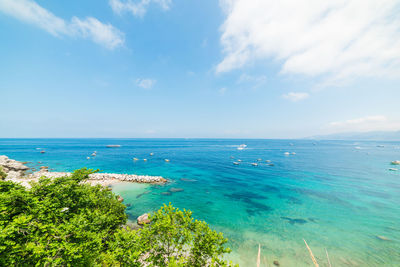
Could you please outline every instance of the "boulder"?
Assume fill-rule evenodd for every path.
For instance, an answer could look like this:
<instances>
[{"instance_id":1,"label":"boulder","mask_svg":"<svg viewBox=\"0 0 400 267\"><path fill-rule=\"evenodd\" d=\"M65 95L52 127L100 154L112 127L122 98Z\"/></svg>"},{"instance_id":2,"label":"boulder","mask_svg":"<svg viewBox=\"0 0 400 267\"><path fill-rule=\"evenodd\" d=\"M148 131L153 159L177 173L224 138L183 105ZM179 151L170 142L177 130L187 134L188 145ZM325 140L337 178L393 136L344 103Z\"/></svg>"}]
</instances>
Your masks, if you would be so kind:
<instances>
[{"instance_id":1,"label":"boulder","mask_svg":"<svg viewBox=\"0 0 400 267\"><path fill-rule=\"evenodd\" d=\"M142 225L150 223L149 214L146 213L142 215L137 218L137 223L140 225Z\"/></svg>"}]
</instances>

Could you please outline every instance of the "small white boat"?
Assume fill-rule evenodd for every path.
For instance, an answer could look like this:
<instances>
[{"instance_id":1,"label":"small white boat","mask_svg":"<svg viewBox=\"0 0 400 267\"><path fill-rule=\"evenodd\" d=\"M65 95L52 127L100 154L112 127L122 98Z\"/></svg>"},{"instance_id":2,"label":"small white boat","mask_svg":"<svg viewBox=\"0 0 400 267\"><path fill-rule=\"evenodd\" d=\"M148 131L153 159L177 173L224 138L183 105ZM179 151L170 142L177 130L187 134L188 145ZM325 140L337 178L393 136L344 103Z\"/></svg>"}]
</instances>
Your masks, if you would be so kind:
<instances>
[{"instance_id":1,"label":"small white boat","mask_svg":"<svg viewBox=\"0 0 400 267\"><path fill-rule=\"evenodd\" d=\"M147 159L143 159L143 161L147 161Z\"/></svg>"},{"instance_id":2,"label":"small white boat","mask_svg":"<svg viewBox=\"0 0 400 267\"><path fill-rule=\"evenodd\" d=\"M94 156L92 157L96 156L96 153L92 153L91 156Z\"/></svg>"},{"instance_id":3,"label":"small white boat","mask_svg":"<svg viewBox=\"0 0 400 267\"><path fill-rule=\"evenodd\" d=\"M389 171L398 171L398 169L396 168L389 168Z\"/></svg>"},{"instance_id":4,"label":"small white boat","mask_svg":"<svg viewBox=\"0 0 400 267\"><path fill-rule=\"evenodd\" d=\"M262 161L262 159L260 158L258 159L256 160L258 161Z\"/></svg>"},{"instance_id":5,"label":"small white boat","mask_svg":"<svg viewBox=\"0 0 400 267\"><path fill-rule=\"evenodd\" d=\"M271 162L271 160L267 160L264 162L269 163Z\"/></svg>"},{"instance_id":6,"label":"small white boat","mask_svg":"<svg viewBox=\"0 0 400 267\"><path fill-rule=\"evenodd\" d=\"M241 162L243 160L238 159L237 162Z\"/></svg>"},{"instance_id":7,"label":"small white boat","mask_svg":"<svg viewBox=\"0 0 400 267\"><path fill-rule=\"evenodd\" d=\"M170 160L169 159L165 159L165 162L170 162Z\"/></svg>"},{"instance_id":8,"label":"small white boat","mask_svg":"<svg viewBox=\"0 0 400 267\"><path fill-rule=\"evenodd\" d=\"M43 154L45 153L47 153L43 150L39 152Z\"/></svg>"},{"instance_id":9,"label":"small white boat","mask_svg":"<svg viewBox=\"0 0 400 267\"><path fill-rule=\"evenodd\" d=\"M294 152L290 153L293 155L296 155L296 153Z\"/></svg>"},{"instance_id":10,"label":"small white boat","mask_svg":"<svg viewBox=\"0 0 400 267\"><path fill-rule=\"evenodd\" d=\"M155 154L152 152L151 151L150 156L153 156Z\"/></svg>"},{"instance_id":11,"label":"small white boat","mask_svg":"<svg viewBox=\"0 0 400 267\"><path fill-rule=\"evenodd\" d=\"M394 160L396 161L392 161L391 164L394 165L400 165L400 160Z\"/></svg>"},{"instance_id":12,"label":"small white boat","mask_svg":"<svg viewBox=\"0 0 400 267\"><path fill-rule=\"evenodd\" d=\"M134 161L140 160L137 158L133 158L133 162Z\"/></svg>"},{"instance_id":13,"label":"small white boat","mask_svg":"<svg viewBox=\"0 0 400 267\"><path fill-rule=\"evenodd\" d=\"M252 166L258 166L258 164L256 163L251 163Z\"/></svg>"},{"instance_id":14,"label":"small white boat","mask_svg":"<svg viewBox=\"0 0 400 267\"><path fill-rule=\"evenodd\" d=\"M285 152L284 155L290 155L290 153L289 152Z\"/></svg>"},{"instance_id":15,"label":"small white boat","mask_svg":"<svg viewBox=\"0 0 400 267\"><path fill-rule=\"evenodd\" d=\"M233 162L234 165L239 165L241 163L237 162Z\"/></svg>"},{"instance_id":16,"label":"small white boat","mask_svg":"<svg viewBox=\"0 0 400 267\"><path fill-rule=\"evenodd\" d=\"M239 145L237 149L240 150L242 150L246 148L248 146L244 144L240 144L242 145Z\"/></svg>"},{"instance_id":17,"label":"small white boat","mask_svg":"<svg viewBox=\"0 0 400 267\"><path fill-rule=\"evenodd\" d=\"M90 159L90 157L87 157L87 159Z\"/></svg>"}]
</instances>

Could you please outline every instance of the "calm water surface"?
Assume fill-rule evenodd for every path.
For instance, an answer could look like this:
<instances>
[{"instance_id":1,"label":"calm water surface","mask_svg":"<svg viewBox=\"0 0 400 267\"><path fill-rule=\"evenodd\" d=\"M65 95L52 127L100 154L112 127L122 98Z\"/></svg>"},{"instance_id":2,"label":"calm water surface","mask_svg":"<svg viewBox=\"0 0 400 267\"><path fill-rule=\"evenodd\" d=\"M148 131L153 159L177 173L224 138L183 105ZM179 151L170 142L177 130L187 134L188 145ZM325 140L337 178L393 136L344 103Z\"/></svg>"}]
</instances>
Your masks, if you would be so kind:
<instances>
[{"instance_id":1,"label":"calm water surface","mask_svg":"<svg viewBox=\"0 0 400 267\"><path fill-rule=\"evenodd\" d=\"M233 251L228 258L244 266L255 266L258 244L262 246L262 263L272 267L273 260L278 260L281 266L311 266L311 261L303 241L303 237L312 249L321 266L327 266L325 248L329 254L332 266L400 266L400 171L389 171L391 161L400 159L400 142L322 141L300 140L154 139L0 139L0 153L20 161L29 161L29 166L35 168L45 165L56 171L70 171L82 167L99 169L105 172L159 175L169 179L170 183L163 186L140 185L125 183L115 186L114 190L125 198L125 202L133 205L126 211L132 220L143 213L151 211L169 202L178 207L192 210L196 218L206 220L214 229L224 232ZM121 148L105 148L110 144L120 144ZM96 158L86 159L93 151L97 151ZM170 188L180 188L184 191L170 193ZM243 150L236 149L241 144L246 144L247 148ZM45 150L46 154L40 154L40 150ZM240 159L240 166L234 163ZM251 166L256 161L259 166ZM295 154L285 155L286 151ZM267 159L274 165L268 165ZM140 158L135 162L131 159Z\"/></svg>"}]
</instances>

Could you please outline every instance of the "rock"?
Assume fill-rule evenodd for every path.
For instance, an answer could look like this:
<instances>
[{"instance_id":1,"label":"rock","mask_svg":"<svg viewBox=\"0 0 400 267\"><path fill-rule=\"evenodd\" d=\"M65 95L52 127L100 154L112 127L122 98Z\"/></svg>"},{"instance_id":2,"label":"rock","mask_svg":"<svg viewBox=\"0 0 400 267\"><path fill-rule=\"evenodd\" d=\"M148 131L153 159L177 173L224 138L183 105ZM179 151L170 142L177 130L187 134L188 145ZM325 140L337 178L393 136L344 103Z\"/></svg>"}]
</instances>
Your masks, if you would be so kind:
<instances>
[{"instance_id":1,"label":"rock","mask_svg":"<svg viewBox=\"0 0 400 267\"><path fill-rule=\"evenodd\" d=\"M165 195L171 195L171 192L163 192L160 194Z\"/></svg>"},{"instance_id":2,"label":"rock","mask_svg":"<svg viewBox=\"0 0 400 267\"><path fill-rule=\"evenodd\" d=\"M175 188L173 187L168 190L171 192L181 192L185 190L181 188Z\"/></svg>"},{"instance_id":3,"label":"rock","mask_svg":"<svg viewBox=\"0 0 400 267\"><path fill-rule=\"evenodd\" d=\"M276 260L272 263L276 266L280 266L280 263Z\"/></svg>"},{"instance_id":4,"label":"rock","mask_svg":"<svg viewBox=\"0 0 400 267\"><path fill-rule=\"evenodd\" d=\"M383 241L390 241L390 239L384 236L377 235L376 238Z\"/></svg>"},{"instance_id":5,"label":"rock","mask_svg":"<svg viewBox=\"0 0 400 267\"><path fill-rule=\"evenodd\" d=\"M20 162L15 160L11 159L4 155L0 156L0 165L5 173L9 174L6 176L10 179L15 178L20 178L25 175L25 171L29 170L29 167L26 166Z\"/></svg>"},{"instance_id":6,"label":"rock","mask_svg":"<svg viewBox=\"0 0 400 267\"><path fill-rule=\"evenodd\" d=\"M137 223L140 225L142 225L150 223L149 215L146 213L142 215L137 218Z\"/></svg>"}]
</instances>

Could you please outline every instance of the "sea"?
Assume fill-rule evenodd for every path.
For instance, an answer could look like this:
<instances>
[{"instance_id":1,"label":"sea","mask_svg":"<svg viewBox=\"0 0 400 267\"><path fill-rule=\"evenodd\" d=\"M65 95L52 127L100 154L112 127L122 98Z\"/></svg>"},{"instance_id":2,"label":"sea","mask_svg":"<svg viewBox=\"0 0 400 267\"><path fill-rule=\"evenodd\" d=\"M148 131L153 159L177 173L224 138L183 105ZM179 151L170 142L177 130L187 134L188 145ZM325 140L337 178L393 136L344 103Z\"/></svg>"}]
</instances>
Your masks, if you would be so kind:
<instances>
[{"instance_id":1,"label":"sea","mask_svg":"<svg viewBox=\"0 0 400 267\"><path fill-rule=\"evenodd\" d=\"M124 198L129 219L133 221L141 214L154 211L164 204L171 203L178 208L192 210L194 218L206 221L212 229L223 232L232 251L226 258L243 266L256 266L259 245L261 249L261 266L313 266L305 240L320 266L400 266L400 171L391 162L400 159L400 142L376 141L269 140L241 139L0 139L0 154L26 163L29 167L37 169L41 166L47 166L54 171L71 171L84 167L97 169L103 172L165 176L169 182L164 185L153 185L126 183L114 185L113 190ZM121 145L107 149L106 145ZM90 156L96 150L96 156Z\"/></svg>"}]
</instances>

